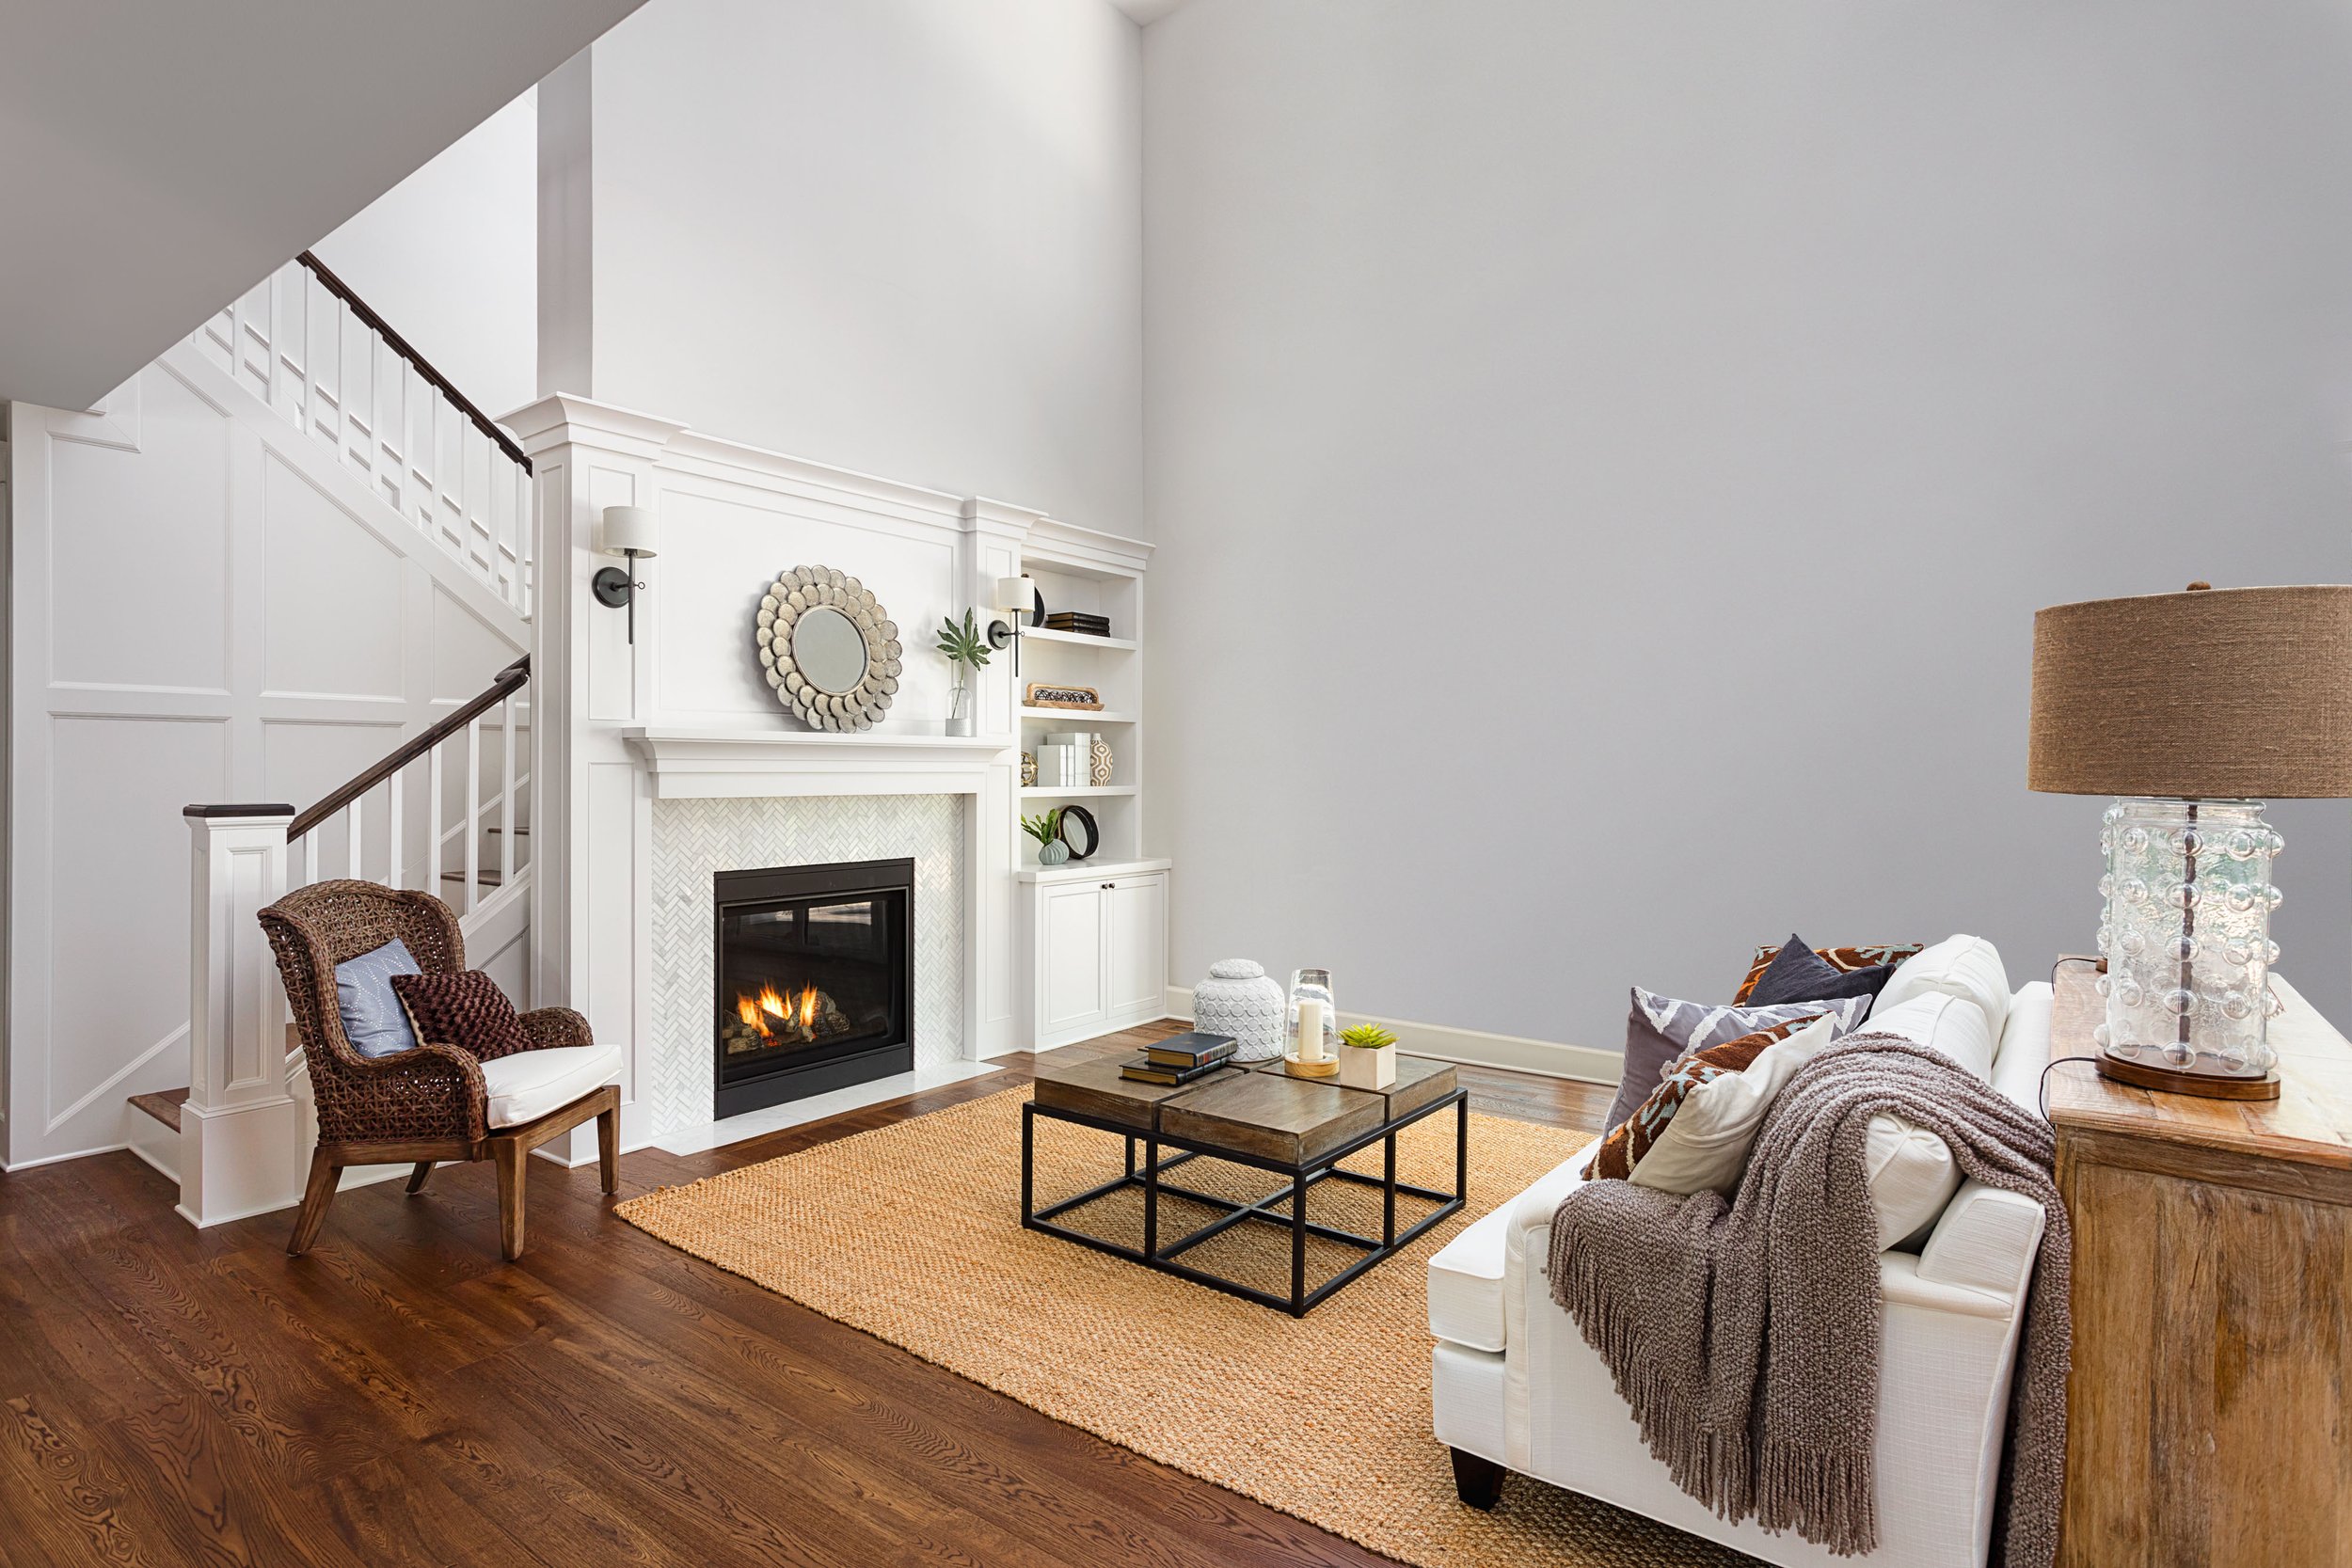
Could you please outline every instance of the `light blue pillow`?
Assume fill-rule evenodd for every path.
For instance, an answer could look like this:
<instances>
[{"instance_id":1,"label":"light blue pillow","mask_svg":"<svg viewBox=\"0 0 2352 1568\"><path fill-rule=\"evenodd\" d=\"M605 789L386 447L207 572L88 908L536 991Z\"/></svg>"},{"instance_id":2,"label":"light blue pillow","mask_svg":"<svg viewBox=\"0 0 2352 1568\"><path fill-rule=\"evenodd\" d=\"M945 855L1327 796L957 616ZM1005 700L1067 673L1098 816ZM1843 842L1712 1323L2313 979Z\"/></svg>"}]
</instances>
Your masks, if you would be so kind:
<instances>
[{"instance_id":1,"label":"light blue pillow","mask_svg":"<svg viewBox=\"0 0 2352 1568\"><path fill-rule=\"evenodd\" d=\"M365 1057L379 1057L413 1048L419 1044L410 1022L389 984L394 975L421 974L421 968L406 946L397 939L337 965L335 973L338 1004L343 1030L354 1050Z\"/></svg>"}]
</instances>

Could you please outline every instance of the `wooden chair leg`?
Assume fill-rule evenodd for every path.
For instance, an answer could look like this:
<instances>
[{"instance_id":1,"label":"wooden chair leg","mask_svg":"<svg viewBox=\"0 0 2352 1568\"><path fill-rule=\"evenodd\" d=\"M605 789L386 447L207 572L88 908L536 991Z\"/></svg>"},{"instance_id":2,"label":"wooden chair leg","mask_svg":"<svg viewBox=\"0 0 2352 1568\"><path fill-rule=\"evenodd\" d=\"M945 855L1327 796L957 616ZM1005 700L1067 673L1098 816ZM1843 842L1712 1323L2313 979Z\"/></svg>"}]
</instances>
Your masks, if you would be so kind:
<instances>
[{"instance_id":1,"label":"wooden chair leg","mask_svg":"<svg viewBox=\"0 0 2352 1568\"><path fill-rule=\"evenodd\" d=\"M334 1163L326 1147L315 1147L305 1191L287 1249L290 1256L300 1256L310 1249L322 1227L336 1192L342 1166Z\"/></svg>"},{"instance_id":2,"label":"wooden chair leg","mask_svg":"<svg viewBox=\"0 0 2352 1568\"><path fill-rule=\"evenodd\" d=\"M529 1155L517 1138L496 1138L489 1140L498 1178L500 1219L502 1255L509 1261L518 1259L524 1250L526 1170Z\"/></svg>"},{"instance_id":3,"label":"wooden chair leg","mask_svg":"<svg viewBox=\"0 0 2352 1568\"><path fill-rule=\"evenodd\" d=\"M1490 1511L1497 1506L1506 1470L1504 1466L1484 1457L1454 1447L1451 1453L1458 1497L1466 1505L1483 1511Z\"/></svg>"},{"instance_id":4,"label":"wooden chair leg","mask_svg":"<svg viewBox=\"0 0 2352 1568\"><path fill-rule=\"evenodd\" d=\"M406 1185L405 1191L409 1195L415 1195L423 1189L434 1167L434 1162L424 1161L416 1163Z\"/></svg>"},{"instance_id":5,"label":"wooden chair leg","mask_svg":"<svg viewBox=\"0 0 2352 1568\"><path fill-rule=\"evenodd\" d=\"M617 1165L619 1123L616 1094L596 1117L600 1179L602 1191L607 1195L616 1194L618 1186Z\"/></svg>"}]
</instances>

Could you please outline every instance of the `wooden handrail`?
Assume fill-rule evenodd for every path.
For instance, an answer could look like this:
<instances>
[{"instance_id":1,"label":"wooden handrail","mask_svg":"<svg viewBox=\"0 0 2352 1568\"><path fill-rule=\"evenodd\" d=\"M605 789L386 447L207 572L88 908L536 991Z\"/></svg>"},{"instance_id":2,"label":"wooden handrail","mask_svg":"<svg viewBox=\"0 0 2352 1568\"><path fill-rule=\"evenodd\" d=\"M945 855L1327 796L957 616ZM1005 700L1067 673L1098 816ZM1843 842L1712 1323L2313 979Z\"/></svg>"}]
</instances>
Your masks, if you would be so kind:
<instances>
[{"instance_id":1,"label":"wooden handrail","mask_svg":"<svg viewBox=\"0 0 2352 1568\"><path fill-rule=\"evenodd\" d=\"M426 381L431 384L529 475L532 471L532 462L511 436L498 426L312 253L306 249L295 260L314 275L327 291L341 300Z\"/></svg>"},{"instance_id":2,"label":"wooden handrail","mask_svg":"<svg viewBox=\"0 0 2352 1568\"><path fill-rule=\"evenodd\" d=\"M487 689L394 750L310 808L294 817L287 827L288 842L294 842L379 784L426 753L526 684L529 677L529 658L527 654L501 671Z\"/></svg>"}]
</instances>

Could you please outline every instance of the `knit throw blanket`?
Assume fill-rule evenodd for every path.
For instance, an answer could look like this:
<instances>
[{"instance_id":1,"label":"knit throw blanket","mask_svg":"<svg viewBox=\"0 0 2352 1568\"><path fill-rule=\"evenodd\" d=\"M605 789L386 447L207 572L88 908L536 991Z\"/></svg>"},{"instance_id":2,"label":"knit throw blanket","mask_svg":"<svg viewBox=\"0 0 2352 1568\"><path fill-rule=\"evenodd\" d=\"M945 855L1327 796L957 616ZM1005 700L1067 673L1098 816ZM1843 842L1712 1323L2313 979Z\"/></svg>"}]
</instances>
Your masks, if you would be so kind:
<instances>
[{"instance_id":1,"label":"knit throw blanket","mask_svg":"<svg viewBox=\"0 0 2352 1568\"><path fill-rule=\"evenodd\" d=\"M2054 1141L2049 1126L1938 1053L1898 1036L1851 1036L1815 1055L1775 1097L1733 1200L1708 1191L1682 1198L1615 1180L1588 1181L1565 1197L1553 1218L1549 1262L1553 1294L1609 1366L1650 1448L1684 1491L1724 1517L1797 1532L1843 1555L1876 1547L1874 1449L1882 1316L1875 1210L1866 1183L1865 1141L1871 1116L1888 1112L1942 1135L1965 1177L2038 1199L2047 1215L2023 1325L1994 1539L1994 1560L2017 1568L2047 1568L2054 1557L2062 1488L2070 1334L2068 1217L2052 1178Z\"/></svg>"}]
</instances>

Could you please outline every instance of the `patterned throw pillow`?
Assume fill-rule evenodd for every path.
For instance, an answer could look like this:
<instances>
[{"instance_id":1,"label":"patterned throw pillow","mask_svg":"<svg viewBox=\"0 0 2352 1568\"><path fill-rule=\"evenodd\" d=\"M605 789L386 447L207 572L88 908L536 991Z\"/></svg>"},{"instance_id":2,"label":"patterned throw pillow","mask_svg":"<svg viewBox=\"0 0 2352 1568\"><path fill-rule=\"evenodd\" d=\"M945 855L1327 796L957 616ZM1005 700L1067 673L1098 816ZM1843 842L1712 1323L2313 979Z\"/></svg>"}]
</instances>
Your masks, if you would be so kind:
<instances>
[{"instance_id":1,"label":"patterned throw pillow","mask_svg":"<svg viewBox=\"0 0 2352 1568\"><path fill-rule=\"evenodd\" d=\"M1726 1073L1744 1071L1769 1047L1821 1017L1819 1013L1779 1023L1691 1053L1674 1064L1657 1087L1602 1143L1583 1171L1585 1180L1629 1180L1636 1164L1660 1137L1679 1108L1698 1085Z\"/></svg>"},{"instance_id":2,"label":"patterned throw pillow","mask_svg":"<svg viewBox=\"0 0 2352 1568\"><path fill-rule=\"evenodd\" d=\"M484 1062L531 1049L531 1038L521 1026L515 1008L492 977L480 970L451 974L398 975L390 982L419 1037L425 1041L454 1044Z\"/></svg>"},{"instance_id":3,"label":"patterned throw pillow","mask_svg":"<svg viewBox=\"0 0 2352 1568\"><path fill-rule=\"evenodd\" d=\"M335 966L338 1008L345 1038L358 1055L373 1058L413 1049L419 1042L389 984L395 976L418 974L420 967L405 944L396 939Z\"/></svg>"},{"instance_id":4,"label":"patterned throw pillow","mask_svg":"<svg viewBox=\"0 0 2352 1568\"><path fill-rule=\"evenodd\" d=\"M1737 1007L1671 999L1634 986L1631 990L1622 1075L1605 1124L1613 1127L1624 1122L1658 1085L1669 1065L1685 1055L1785 1022L1830 1013L1841 1033L1855 1027L1869 1010L1872 998L1814 999L1771 1006Z\"/></svg>"},{"instance_id":5,"label":"patterned throw pillow","mask_svg":"<svg viewBox=\"0 0 2352 1568\"><path fill-rule=\"evenodd\" d=\"M1833 968L1842 973L1880 966L1892 966L1923 950L1924 944L1911 943L1818 948L1813 951ZM1735 1006L1745 1006L1779 950L1781 944L1758 947L1750 970L1732 1000Z\"/></svg>"}]
</instances>

